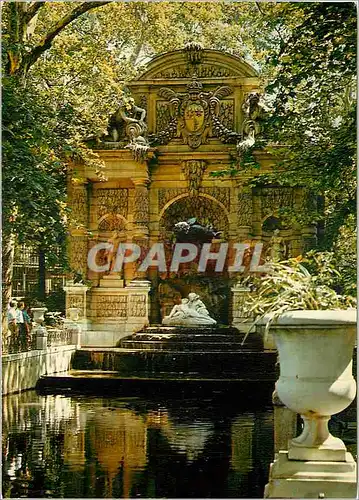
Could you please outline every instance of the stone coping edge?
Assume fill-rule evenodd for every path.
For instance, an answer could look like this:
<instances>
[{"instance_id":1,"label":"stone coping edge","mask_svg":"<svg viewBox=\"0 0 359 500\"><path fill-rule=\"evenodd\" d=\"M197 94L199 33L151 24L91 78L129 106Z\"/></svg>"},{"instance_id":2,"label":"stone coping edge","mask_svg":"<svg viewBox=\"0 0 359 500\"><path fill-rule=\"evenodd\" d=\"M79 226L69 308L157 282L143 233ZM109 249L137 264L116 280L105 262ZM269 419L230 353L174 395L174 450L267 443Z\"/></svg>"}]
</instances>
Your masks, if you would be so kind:
<instances>
[{"instance_id":1,"label":"stone coping edge","mask_svg":"<svg viewBox=\"0 0 359 500\"><path fill-rule=\"evenodd\" d=\"M59 352L74 350L77 350L77 345L72 345L57 346L51 347L47 349L39 350L24 351L24 352L8 354L2 355L2 364L4 364L13 361L20 360L47 355Z\"/></svg>"}]
</instances>

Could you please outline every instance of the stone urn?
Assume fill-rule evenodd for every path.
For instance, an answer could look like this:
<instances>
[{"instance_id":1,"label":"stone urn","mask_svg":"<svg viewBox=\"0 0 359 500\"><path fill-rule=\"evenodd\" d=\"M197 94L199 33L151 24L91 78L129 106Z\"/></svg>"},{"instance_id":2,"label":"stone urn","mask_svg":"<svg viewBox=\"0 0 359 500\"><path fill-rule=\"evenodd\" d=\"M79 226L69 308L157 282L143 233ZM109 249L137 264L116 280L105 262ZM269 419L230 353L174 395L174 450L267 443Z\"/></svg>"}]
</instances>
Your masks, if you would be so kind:
<instances>
[{"instance_id":1,"label":"stone urn","mask_svg":"<svg viewBox=\"0 0 359 500\"><path fill-rule=\"evenodd\" d=\"M33 314L33 319L36 324L42 325L44 322L44 317L45 311L46 313L48 309L45 307L34 307L36 308L31 308L31 310Z\"/></svg>"},{"instance_id":2,"label":"stone urn","mask_svg":"<svg viewBox=\"0 0 359 500\"><path fill-rule=\"evenodd\" d=\"M356 310L322 310L290 311L282 314L271 326L279 354L280 376L276 384L276 390L281 401L291 410L300 414L304 422L302 434L289 442L288 455L289 460L346 461L346 449L342 440L331 435L328 429L328 422L333 414L341 412L354 400L356 393L356 383L352 374L352 358L356 335Z\"/></svg>"}]
</instances>

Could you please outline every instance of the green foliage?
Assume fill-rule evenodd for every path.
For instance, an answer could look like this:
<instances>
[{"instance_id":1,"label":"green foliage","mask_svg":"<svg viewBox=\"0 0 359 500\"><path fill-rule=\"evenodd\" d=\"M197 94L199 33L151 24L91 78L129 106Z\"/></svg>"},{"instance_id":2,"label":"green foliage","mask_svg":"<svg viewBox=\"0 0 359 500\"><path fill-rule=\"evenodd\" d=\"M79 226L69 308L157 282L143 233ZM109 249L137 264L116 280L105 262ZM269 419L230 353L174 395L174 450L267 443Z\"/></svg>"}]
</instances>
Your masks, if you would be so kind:
<instances>
[{"instance_id":1,"label":"green foliage","mask_svg":"<svg viewBox=\"0 0 359 500\"><path fill-rule=\"evenodd\" d=\"M304 256L303 262L311 273L316 275L318 284L326 284L341 294L356 295L357 283L357 268L356 264L357 254L356 248L357 238L354 216L349 216L344 224L340 229L338 237L331 250L323 252L311 251Z\"/></svg>"},{"instance_id":2,"label":"green foliage","mask_svg":"<svg viewBox=\"0 0 359 500\"><path fill-rule=\"evenodd\" d=\"M282 262L268 264L269 270L266 276L248 277L245 284L249 283L253 291L249 295L243 307L244 316L257 317L251 329L265 316L269 319L265 329L269 329L271 323L284 312L294 310L313 310L346 309L356 306L356 299L350 296L338 294L331 286L338 275L338 271L327 265L329 257L325 255L315 256L317 267L320 271L318 275L312 275L303 264L301 257Z\"/></svg>"},{"instance_id":3,"label":"green foliage","mask_svg":"<svg viewBox=\"0 0 359 500\"><path fill-rule=\"evenodd\" d=\"M50 311L60 311L64 313L66 308L65 301L65 294L64 290L58 290L53 292L46 297L45 304L49 312Z\"/></svg>"},{"instance_id":4,"label":"green foliage","mask_svg":"<svg viewBox=\"0 0 359 500\"><path fill-rule=\"evenodd\" d=\"M356 132L355 120L356 108L354 99L356 67L356 8L354 3L347 3L336 3L290 4L288 14L295 9L301 9L303 16L301 22L292 28L290 37L282 42L279 52L269 57L269 64L276 69L276 75L267 87L266 91L274 97L273 110L267 121L266 135L271 141L283 145L272 149L273 154L281 159L277 173L283 180L310 188L314 192L325 196L325 217L327 246L330 247L347 215L356 211Z\"/></svg>"},{"instance_id":5,"label":"green foliage","mask_svg":"<svg viewBox=\"0 0 359 500\"><path fill-rule=\"evenodd\" d=\"M4 235L16 234L19 243L42 244L50 250L62 244L65 237L65 222L67 212L65 202L65 195L66 165L60 160L59 153L61 146L61 137L53 137L49 124L53 127L56 122L56 115L48 102L39 99L38 95L30 86L23 88L14 77L4 77L3 82L3 141L2 148L4 168L3 173L3 227Z\"/></svg>"},{"instance_id":6,"label":"green foliage","mask_svg":"<svg viewBox=\"0 0 359 500\"><path fill-rule=\"evenodd\" d=\"M266 104L269 111L263 122L264 132L256 141L253 149L264 148L274 155L277 165L271 173L260 174L251 158L218 173L220 177L227 175L234 176L244 170L253 176L250 185L267 184L305 187L310 190L309 199L321 194L325 201L324 214L311 205L286 216L294 223L310 223L323 220L325 224L325 249L329 250L335 241L340 228L348 215L356 213L356 106L355 99L356 77L356 6L353 2L325 3L284 2L280 3L266 3L254 2L250 11L253 19L246 37L242 31L248 24L247 13L230 6L228 12L240 25L237 35L242 37L247 49L246 56L257 58L266 90ZM249 41L255 28L258 34Z\"/></svg>"}]
</instances>

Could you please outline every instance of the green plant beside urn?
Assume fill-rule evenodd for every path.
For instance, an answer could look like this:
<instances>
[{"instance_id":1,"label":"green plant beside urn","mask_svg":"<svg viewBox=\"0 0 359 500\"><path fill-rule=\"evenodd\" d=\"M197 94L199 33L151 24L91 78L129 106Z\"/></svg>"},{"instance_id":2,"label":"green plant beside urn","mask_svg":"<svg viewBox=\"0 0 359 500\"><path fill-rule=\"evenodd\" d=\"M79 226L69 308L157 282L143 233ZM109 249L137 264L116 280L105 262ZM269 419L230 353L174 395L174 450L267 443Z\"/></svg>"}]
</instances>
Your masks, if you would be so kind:
<instances>
[{"instance_id":1,"label":"green plant beside urn","mask_svg":"<svg viewBox=\"0 0 359 500\"><path fill-rule=\"evenodd\" d=\"M302 481L297 495L306 494L305 498L317 498L323 488L326 497L331 497L327 483L341 485L342 478L347 488L332 491L350 498L348 491L354 487L355 464L342 440L331 435L328 428L328 422L332 415L344 410L354 400L356 393L356 384L352 374L352 359L356 336L356 312L354 298L340 295L327 286L317 284L316 277L311 275L297 258L284 262L271 264L267 275L252 280L253 291L245 309L256 319L252 326L260 325L273 334L279 355L280 375L276 385L276 391L281 401L293 411L300 414L304 423L302 433L288 444L288 451L279 452L287 454L272 464L270 482L266 492L266 497L285 498L289 493L291 498L301 498L292 492L295 485ZM318 472L313 473L311 463L317 463L320 469L319 462L328 464L343 462L345 481L337 471L323 476L320 484ZM305 467L293 468L293 464L307 463ZM308 493L308 485L315 490ZM318 485L314 488L315 477ZM288 491L288 484L292 485Z\"/></svg>"}]
</instances>

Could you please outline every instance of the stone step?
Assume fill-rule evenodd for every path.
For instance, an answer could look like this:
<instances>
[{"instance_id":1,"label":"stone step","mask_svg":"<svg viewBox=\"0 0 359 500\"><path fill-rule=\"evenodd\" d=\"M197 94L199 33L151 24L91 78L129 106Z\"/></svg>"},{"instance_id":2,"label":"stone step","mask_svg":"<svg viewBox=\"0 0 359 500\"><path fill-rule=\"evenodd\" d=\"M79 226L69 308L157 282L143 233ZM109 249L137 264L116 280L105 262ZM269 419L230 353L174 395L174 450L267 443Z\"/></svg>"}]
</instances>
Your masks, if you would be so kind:
<instances>
[{"instance_id":1,"label":"stone step","mask_svg":"<svg viewBox=\"0 0 359 500\"><path fill-rule=\"evenodd\" d=\"M174 327L152 326L145 328L141 331L124 338L119 341L119 346L125 348L152 349L184 350L186 351L203 349L204 351L221 350L254 350L263 351L263 341L261 336L256 334L245 336L245 334L232 327L197 327L193 328L183 327ZM246 340L245 341L242 347L242 340Z\"/></svg>"},{"instance_id":2,"label":"stone step","mask_svg":"<svg viewBox=\"0 0 359 500\"><path fill-rule=\"evenodd\" d=\"M172 339L176 339L186 341L192 341L190 340L199 341L216 341L220 342L225 341L242 342L246 336L241 333L231 334L233 333L222 334L208 333L176 332L163 333L159 332L160 333L154 332L152 333L144 332L132 334L132 335L121 340L153 340ZM255 343L257 344L260 339L260 337L256 335L249 335L245 340L245 344Z\"/></svg>"},{"instance_id":3,"label":"stone step","mask_svg":"<svg viewBox=\"0 0 359 500\"><path fill-rule=\"evenodd\" d=\"M42 393L55 393L66 394L70 392L104 394L114 393L131 396L146 395L150 396L171 395L178 396L182 394L204 397L211 397L223 394L227 399L229 393L238 399L242 397L246 402L246 407L250 402L261 406L271 404L271 396L274 386L272 379L258 381L250 377L233 377L229 378L219 377L207 377L195 374L164 373L121 376L118 371L102 370L71 370L67 372L41 376L35 388Z\"/></svg>"},{"instance_id":4,"label":"stone step","mask_svg":"<svg viewBox=\"0 0 359 500\"><path fill-rule=\"evenodd\" d=\"M202 327L193 327L175 326L177 327L169 326L164 326L159 325L155 326L149 326L144 328L135 334L133 335L146 334L167 334L190 335L196 334L203 335L225 335L242 336L244 332L240 332L237 328L229 326Z\"/></svg>"},{"instance_id":5,"label":"stone step","mask_svg":"<svg viewBox=\"0 0 359 500\"><path fill-rule=\"evenodd\" d=\"M234 350L224 351L220 350L204 351L183 351L152 349L98 348L82 348L74 353L72 368L76 370L104 370L117 371L121 375L169 373L188 374L196 374L206 377L237 377L256 380L266 380L270 379L274 381L277 379L277 370L275 366L277 356L275 352L242 351Z\"/></svg>"},{"instance_id":6,"label":"stone step","mask_svg":"<svg viewBox=\"0 0 359 500\"><path fill-rule=\"evenodd\" d=\"M222 351L229 351L233 350L244 351L252 350L248 344L243 346L239 340L235 341L228 341L228 339L224 339L222 340L217 338L212 340L204 339L198 341L191 339L180 339L176 338L172 339L157 340L137 339L135 340L125 340L120 343L121 347L129 349L152 350L156 349L161 350L190 351L218 351L219 349Z\"/></svg>"}]
</instances>

